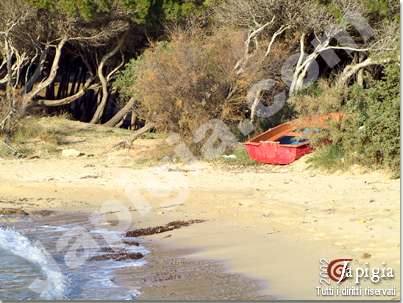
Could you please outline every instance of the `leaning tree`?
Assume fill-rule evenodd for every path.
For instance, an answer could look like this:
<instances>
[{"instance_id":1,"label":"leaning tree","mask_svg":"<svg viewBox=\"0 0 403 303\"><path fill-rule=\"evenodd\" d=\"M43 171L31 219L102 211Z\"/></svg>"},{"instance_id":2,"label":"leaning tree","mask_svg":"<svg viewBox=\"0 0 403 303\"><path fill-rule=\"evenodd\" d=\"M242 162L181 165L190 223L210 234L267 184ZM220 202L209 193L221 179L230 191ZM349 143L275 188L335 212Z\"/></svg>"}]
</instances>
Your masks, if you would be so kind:
<instances>
[{"instance_id":1,"label":"leaning tree","mask_svg":"<svg viewBox=\"0 0 403 303\"><path fill-rule=\"evenodd\" d=\"M117 111L115 116L105 114L113 89L112 84L115 76L129 58L137 55L147 42L147 38L160 35L163 21L170 20L179 20L201 1L191 1L184 3L178 0L157 2L149 0L89 0L85 1L77 0L68 1L58 0L51 1L43 0L5 0L0 3L0 89L6 92L1 105L0 129L6 129L16 118L24 116L27 111L36 107L55 107L66 106L81 100L90 92L96 101L89 105L90 116L87 122L94 123L105 123L110 126L118 125L132 109L135 100L130 100Z\"/></svg>"},{"instance_id":2,"label":"leaning tree","mask_svg":"<svg viewBox=\"0 0 403 303\"><path fill-rule=\"evenodd\" d=\"M112 58L117 54L121 57L124 35L131 30L130 18L123 11L116 8L107 13L100 13L91 20L86 20L80 15L71 16L59 9L48 9L34 6L22 0L16 1L5 1L0 4L0 23L1 29L0 34L2 50L1 78L0 82L6 89L7 110L0 125L3 128L18 116L23 116L31 106L59 106L68 104L80 98L88 90L98 90L101 97L93 118L91 122L99 122L104 110L108 94L111 79L123 64L122 60ZM83 66L77 66L77 72L84 70L82 77L68 77L63 77L64 71L60 69L63 61L73 57L80 58ZM48 94L50 89L54 89L58 77L57 94ZM50 95L51 99L45 98Z\"/></svg>"}]
</instances>

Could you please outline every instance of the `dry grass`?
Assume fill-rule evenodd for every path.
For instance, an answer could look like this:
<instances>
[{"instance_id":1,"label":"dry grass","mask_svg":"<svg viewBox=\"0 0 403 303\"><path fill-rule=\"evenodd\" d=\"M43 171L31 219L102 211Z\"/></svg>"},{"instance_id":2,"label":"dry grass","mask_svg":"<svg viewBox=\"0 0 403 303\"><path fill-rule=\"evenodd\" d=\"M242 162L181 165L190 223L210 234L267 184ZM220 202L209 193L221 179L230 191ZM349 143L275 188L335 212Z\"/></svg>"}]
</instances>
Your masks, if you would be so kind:
<instances>
[{"instance_id":1,"label":"dry grass","mask_svg":"<svg viewBox=\"0 0 403 303\"><path fill-rule=\"evenodd\" d=\"M135 141L131 151L128 152L132 158L130 166L136 168L151 166L162 164L169 162L176 162L181 160L175 155L174 146L167 144L164 139L139 139Z\"/></svg>"},{"instance_id":2,"label":"dry grass","mask_svg":"<svg viewBox=\"0 0 403 303\"><path fill-rule=\"evenodd\" d=\"M57 152L57 141L58 143L57 135L52 131L42 126L38 123L39 119L38 118L28 117L18 122L15 130L10 136L3 135L1 139L0 152L0 157L14 157L23 158L31 156L35 154L51 154Z\"/></svg>"},{"instance_id":3,"label":"dry grass","mask_svg":"<svg viewBox=\"0 0 403 303\"><path fill-rule=\"evenodd\" d=\"M124 129L105 127L101 125L93 125L76 121L67 120L65 115L60 116L44 117L28 117L20 121L16 130L13 135L6 139L5 137L0 138L0 157L7 158L25 158L36 157L45 158L58 157L63 149L76 149L87 155L106 155L111 151L111 147L130 136L132 131ZM132 157L131 165L137 166L156 164L165 158L174 159L173 147L165 144L165 140L166 134L152 132L144 134L140 139L135 141L132 150L118 151L118 154L129 155Z\"/></svg>"}]
</instances>

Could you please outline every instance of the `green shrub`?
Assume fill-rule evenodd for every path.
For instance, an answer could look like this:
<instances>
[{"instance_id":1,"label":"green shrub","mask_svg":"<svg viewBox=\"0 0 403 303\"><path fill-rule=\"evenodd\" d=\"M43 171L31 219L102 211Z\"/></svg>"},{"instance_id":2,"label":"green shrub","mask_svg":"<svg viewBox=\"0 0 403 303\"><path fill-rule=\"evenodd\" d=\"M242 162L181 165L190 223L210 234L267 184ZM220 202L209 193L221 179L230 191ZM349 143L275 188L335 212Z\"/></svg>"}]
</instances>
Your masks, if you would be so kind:
<instances>
[{"instance_id":1,"label":"green shrub","mask_svg":"<svg viewBox=\"0 0 403 303\"><path fill-rule=\"evenodd\" d=\"M244 146L238 146L240 147L236 147L233 151L233 153L236 157L235 161L235 164L245 166L252 166L261 165L261 164L251 159L250 158Z\"/></svg>"},{"instance_id":2,"label":"green shrub","mask_svg":"<svg viewBox=\"0 0 403 303\"><path fill-rule=\"evenodd\" d=\"M308 162L312 166L316 168L323 168L329 170L336 170L341 168L345 166L344 152L339 144L328 144L321 147L315 152L314 156L309 159Z\"/></svg>"},{"instance_id":3,"label":"green shrub","mask_svg":"<svg viewBox=\"0 0 403 303\"><path fill-rule=\"evenodd\" d=\"M374 165L378 166L389 167L394 173L398 174L400 170L400 71L398 65L391 65L386 68L384 77L379 81L373 81L368 89L364 89L358 86L353 86L349 91L344 108L348 118L343 122L341 130L344 134L341 143L346 153L352 161L370 166Z\"/></svg>"},{"instance_id":4,"label":"green shrub","mask_svg":"<svg viewBox=\"0 0 403 303\"><path fill-rule=\"evenodd\" d=\"M383 78L376 80L371 80L365 88L355 85L349 87L343 92L337 92L334 88L322 89L309 91L293 99L299 101L300 115L329 112L339 110L346 115L341 123L331 123L328 130L324 130L311 138L314 146L318 149L311 160L315 166L328 168L337 167L344 167L349 164L359 164L375 168L389 168L396 176L400 174L400 73L399 66L395 64L385 67ZM323 145L324 141L330 141L332 145Z\"/></svg>"}]
</instances>

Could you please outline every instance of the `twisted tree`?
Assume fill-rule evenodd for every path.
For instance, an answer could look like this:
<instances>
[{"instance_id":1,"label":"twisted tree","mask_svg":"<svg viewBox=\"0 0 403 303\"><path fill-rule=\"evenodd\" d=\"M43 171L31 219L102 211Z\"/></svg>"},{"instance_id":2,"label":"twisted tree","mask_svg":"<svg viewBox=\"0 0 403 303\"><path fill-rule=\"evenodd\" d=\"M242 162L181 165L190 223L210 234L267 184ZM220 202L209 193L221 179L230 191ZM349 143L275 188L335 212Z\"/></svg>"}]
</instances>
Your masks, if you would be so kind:
<instances>
[{"instance_id":1,"label":"twisted tree","mask_svg":"<svg viewBox=\"0 0 403 303\"><path fill-rule=\"evenodd\" d=\"M4 64L0 70L1 82L5 87L7 92L7 101L10 105L8 111L2 121L2 128L17 114L23 116L28 108L35 105L56 106L68 104L83 96L87 90L97 88L100 84L106 86L106 80L101 73L95 76L90 65L85 66L84 81L82 85L73 82L72 94L58 99L44 99L44 92L55 86L55 81L59 76L58 97L70 93L66 89L71 81L68 74L62 83L64 78L60 76L60 62L69 56L82 57L82 62L96 62L96 58L89 56L92 51L103 52L109 54L108 59L117 53L108 50L118 38L130 30L130 21L127 16L118 11L114 14L103 15L83 27L83 20L79 17L72 17L58 11L54 12L41 8L36 8L21 0L15 1L3 1L0 5L2 13L0 17L2 56ZM123 65L119 62L117 67L112 61L110 67L115 67L114 73ZM87 49L85 58L81 49ZM106 60L101 60L100 66L104 65ZM123 42L118 42L119 50ZM107 95L102 98L107 99Z\"/></svg>"},{"instance_id":2,"label":"twisted tree","mask_svg":"<svg viewBox=\"0 0 403 303\"><path fill-rule=\"evenodd\" d=\"M85 1L75 0L69 1L57 0L53 1L37 0L5 0L0 3L0 91L3 87L7 93L2 108L7 108L0 119L0 128L4 129L7 124L18 116L24 116L28 109L39 106L55 108L61 106L66 106L78 100L83 100L91 90L98 101L91 108L89 123L102 123L111 118L110 110L106 116L106 109L113 103L111 99L112 84L116 75L125 63L125 58L135 57L146 44L146 31L149 36L160 35L164 20L179 20L184 17L187 11L200 5L198 1L183 3L179 1L166 1L162 6L154 1L92 0ZM121 117L122 113L118 109L114 109ZM115 124L116 117L109 125Z\"/></svg>"}]
</instances>

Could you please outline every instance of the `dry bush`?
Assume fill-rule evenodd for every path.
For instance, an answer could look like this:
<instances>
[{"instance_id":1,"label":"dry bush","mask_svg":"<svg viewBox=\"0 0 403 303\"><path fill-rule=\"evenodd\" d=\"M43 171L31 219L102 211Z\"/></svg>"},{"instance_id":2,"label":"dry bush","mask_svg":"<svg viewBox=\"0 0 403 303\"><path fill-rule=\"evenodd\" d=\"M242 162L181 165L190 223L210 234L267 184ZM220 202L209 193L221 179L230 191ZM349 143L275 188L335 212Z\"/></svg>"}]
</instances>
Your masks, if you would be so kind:
<instances>
[{"instance_id":1,"label":"dry bush","mask_svg":"<svg viewBox=\"0 0 403 303\"><path fill-rule=\"evenodd\" d=\"M193 132L205 122L211 119L220 119L229 124L236 123L242 119L247 111L246 96L246 91L259 75L256 69L258 65L251 64L241 77L234 73L234 67L241 56L243 51L244 36L242 32L222 29L210 35L207 35L197 30L189 32L177 31L173 34L169 42L155 44L145 51L143 55L136 60L131 62L118 82L121 87L126 84L130 84L130 90L125 89L127 94L136 96L139 101L139 109L144 119L154 122L159 129L179 132L186 137L190 137Z\"/></svg>"}]
</instances>

